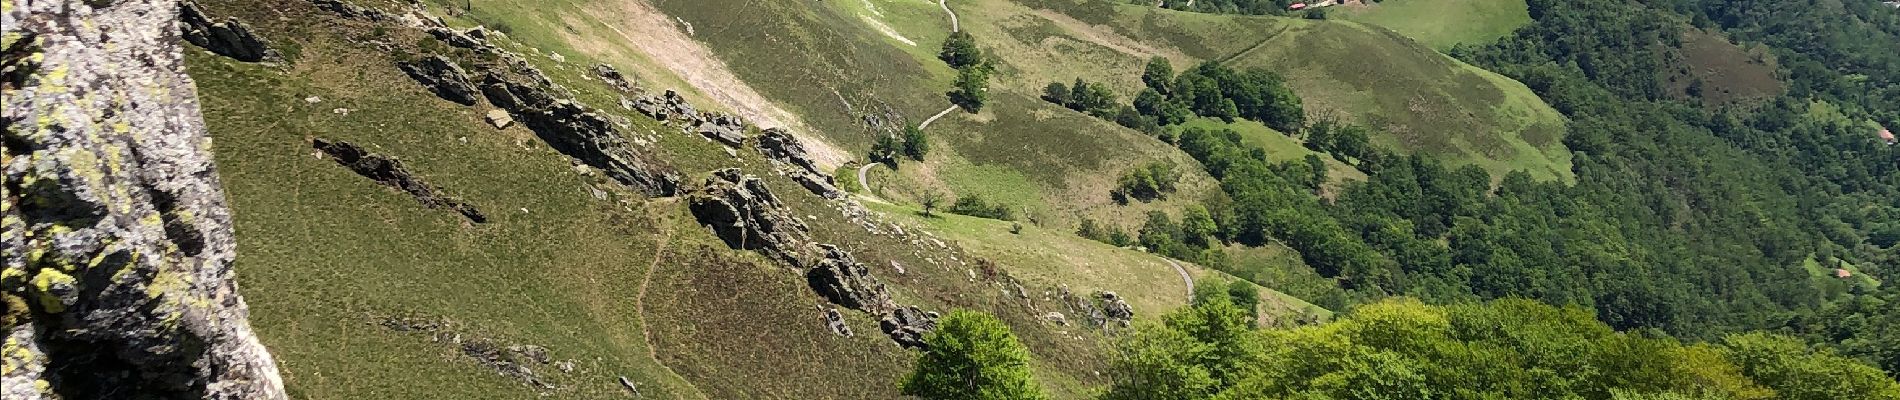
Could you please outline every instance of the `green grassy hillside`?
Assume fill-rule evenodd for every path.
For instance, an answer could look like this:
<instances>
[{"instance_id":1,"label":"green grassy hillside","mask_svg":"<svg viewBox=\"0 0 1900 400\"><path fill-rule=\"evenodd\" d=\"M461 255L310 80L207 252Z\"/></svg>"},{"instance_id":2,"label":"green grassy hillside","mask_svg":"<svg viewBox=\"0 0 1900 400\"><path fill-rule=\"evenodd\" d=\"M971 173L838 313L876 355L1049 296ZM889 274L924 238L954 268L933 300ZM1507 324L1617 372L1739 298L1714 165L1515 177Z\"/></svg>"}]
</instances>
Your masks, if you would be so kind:
<instances>
[{"instance_id":1,"label":"green grassy hillside","mask_svg":"<svg viewBox=\"0 0 1900 400\"><path fill-rule=\"evenodd\" d=\"M1445 51L1459 44L1484 44L1509 35L1518 28L1531 23L1528 6L1524 0L1389 0L1362 4L1349 4L1326 9L1329 17L1337 17L1379 26L1398 32L1440 51Z\"/></svg>"},{"instance_id":2,"label":"green grassy hillside","mask_svg":"<svg viewBox=\"0 0 1900 400\"><path fill-rule=\"evenodd\" d=\"M453 53L415 29L338 18L300 1L204 1L211 14L245 20L290 58L279 64L245 64L189 47L187 70L197 80L219 165L236 220L240 253L237 264L258 334L281 363L290 392L297 398L627 398L623 376L647 398L890 398L916 354L893 345L867 313L845 312L857 336L840 338L825 328L820 307L828 306L797 272L752 253L731 250L697 223L679 199L647 199L572 161L519 125L497 130L482 119L492 105L460 106L436 97L395 68L395 62L426 53ZM875 235L840 216L833 203L809 194L749 149L730 156L721 146L633 113L608 110L632 124L623 130L641 149L680 169L690 186L714 168L737 167L763 178L823 243L837 243L875 270L901 303L937 310L968 308L994 313L1011 325L1038 360L1036 374L1058 398L1080 398L1104 383L1103 336L1094 329L1050 324L1042 318L1056 306L1039 293L1064 284L1083 294L1100 290L1123 293L1144 320L1185 304L1184 283L1157 258L1128 250L1105 251L1059 227L1029 230L1040 239L997 248L999 221L978 220L966 231L950 219L918 220L904 208L879 208L914 237ZM1157 142L1146 153L1110 142L1068 148L1034 135L1034 122L1009 123L1011 128L943 139L980 155L930 163L967 171L944 174L955 185L1006 193L996 180L1017 180L1039 192L1072 190L1050 183L1084 171L1114 170L1110 160L1179 157ZM425 208L410 196L354 174L310 148L314 138L347 141L402 161L418 178L482 210L489 219L477 225L450 211ZM555 57L508 36L491 41L519 54L588 104L611 104L617 95L587 71L595 60L587 53ZM529 363L533 384L476 356L512 346L546 348L550 363ZM977 260L990 260L1039 296L1020 300L1002 280L971 279ZM1100 121L1043 113L972 117L945 127L1041 118L1053 126ZM1012 147L1093 153L1019 161L984 146ZM1024 255L1038 243L1068 243L1058 258ZM984 175L998 164L1063 161ZM1197 278L1230 280L1234 278L1189 265ZM688 78L643 77L643 84L658 86ZM547 27L515 25L514 32L554 32ZM474 19L448 18L450 26L472 26ZM1127 279L1134 270L1165 281ZM1012 101L1031 109L1038 101L1021 97ZM363 2L390 10L397 3Z\"/></svg>"},{"instance_id":3,"label":"green grassy hillside","mask_svg":"<svg viewBox=\"0 0 1900 400\"><path fill-rule=\"evenodd\" d=\"M1238 66L1255 66L1277 70L1287 75L1295 91L1302 94L1310 114L1359 122L1375 128L1374 142L1406 151L1434 154L1456 163L1474 163L1499 176L1511 170L1524 170L1541 179L1571 179L1570 154L1561 141L1565 119L1522 84L1434 52L1389 31L1351 23L1302 21L1253 49L1231 57L1229 62Z\"/></svg>"},{"instance_id":4,"label":"green grassy hillside","mask_svg":"<svg viewBox=\"0 0 1900 400\"><path fill-rule=\"evenodd\" d=\"M1347 21L1320 21L1258 16L1222 15L1172 11L1138 5L1062 0L1025 0L1030 15L1058 13L1102 33L1095 34L1145 43L1154 48L1173 49L1158 55L1225 62L1235 66L1268 68L1287 76L1292 88L1304 98L1309 117L1336 118L1373 127L1375 143L1401 151L1432 154L1456 164L1477 164L1498 177L1512 170L1524 170L1541 179L1571 180L1570 153L1561 142L1566 120L1520 83L1456 60L1392 31ZM1117 81L1130 94L1139 83L1139 63L1106 74L1125 77ZM1054 58L1049 54L1038 54L1037 60L1055 60L1044 64L1089 70L1101 64ZM1009 9L985 4L981 12ZM1128 54L1129 59L1146 58L1140 54Z\"/></svg>"}]
</instances>

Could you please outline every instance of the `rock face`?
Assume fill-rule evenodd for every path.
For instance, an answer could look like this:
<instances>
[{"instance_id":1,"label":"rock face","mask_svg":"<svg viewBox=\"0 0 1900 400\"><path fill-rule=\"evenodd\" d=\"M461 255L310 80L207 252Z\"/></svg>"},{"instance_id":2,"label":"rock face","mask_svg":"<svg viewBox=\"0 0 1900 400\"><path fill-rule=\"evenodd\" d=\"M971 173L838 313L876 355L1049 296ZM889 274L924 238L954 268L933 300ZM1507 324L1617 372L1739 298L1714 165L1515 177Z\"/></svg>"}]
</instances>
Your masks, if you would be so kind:
<instances>
[{"instance_id":1,"label":"rock face","mask_svg":"<svg viewBox=\"0 0 1900 400\"><path fill-rule=\"evenodd\" d=\"M625 77L622 73L610 65L606 64L597 64L594 68L595 74L616 89L622 92L630 92L634 91L634 87Z\"/></svg>"},{"instance_id":2,"label":"rock face","mask_svg":"<svg viewBox=\"0 0 1900 400\"><path fill-rule=\"evenodd\" d=\"M847 307L876 313L894 308L887 288L870 275L867 266L853 259L851 255L834 245L824 244L819 246L824 252L824 256L811 266L806 273L807 280L812 289L832 303Z\"/></svg>"},{"instance_id":3,"label":"rock face","mask_svg":"<svg viewBox=\"0 0 1900 400\"><path fill-rule=\"evenodd\" d=\"M1085 316L1092 327L1107 327L1112 326L1126 327L1131 324L1134 313L1132 306L1114 292L1099 292L1088 296L1073 294L1066 285L1057 289L1061 302L1067 306L1071 315ZM1063 318L1063 324L1067 324L1066 318Z\"/></svg>"},{"instance_id":4,"label":"rock face","mask_svg":"<svg viewBox=\"0 0 1900 400\"><path fill-rule=\"evenodd\" d=\"M609 119L570 100L557 97L544 86L507 80L492 73L483 81L481 92L491 103L507 111L555 149L605 173L623 184L635 187L651 196L672 196L678 194L680 178L675 170L661 161L646 154L630 150L627 142Z\"/></svg>"},{"instance_id":5,"label":"rock face","mask_svg":"<svg viewBox=\"0 0 1900 400\"><path fill-rule=\"evenodd\" d=\"M756 177L743 175L738 169L723 169L714 172L701 191L688 199L689 207L700 223L707 226L731 248L760 251L771 257L795 266L799 265L810 240L807 227L787 211L772 192Z\"/></svg>"},{"instance_id":6,"label":"rock face","mask_svg":"<svg viewBox=\"0 0 1900 400\"><path fill-rule=\"evenodd\" d=\"M706 114L693 129L703 136L718 142L728 147L737 148L742 147L746 137L744 133L746 126L742 120L736 116L721 114Z\"/></svg>"},{"instance_id":7,"label":"rock face","mask_svg":"<svg viewBox=\"0 0 1900 400\"><path fill-rule=\"evenodd\" d=\"M457 212L472 222L483 223L487 222L486 216L473 206L453 197L444 194L438 189L425 183L409 171L400 160L381 155L371 153L348 142L326 140L320 138L313 140L313 147L329 156L337 162L360 175L408 193L429 208L446 208Z\"/></svg>"},{"instance_id":8,"label":"rock face","mask_svg":"<svg viewBox=\"0 0 1900 400\"><path fill-rule=\"evenodd\" d=\"M234 18L228 18L223 22L213 22L194 2L186 1L180 4L180 20L185 40L220 55L247 62L281 59L280 55L274 50L270 48L267 42L253 32L250 27Z\"/></svg>"},{"instance_id":9,"label":"rock face","mask_svg":"<svg viewBox=\"0 0 1900 400\"><path fill-rule=\"evenodd\" d=\"M702 189L688 199L689 207L701 224L707 226L731 248L757 251L794 268L802 270L809 287L832 304L869 313L880 318L880 329L899 344L911 348L924 348L923 336L935 328L937 313L923 311L914 306L901 307L892 300L890 290L870 273L868 266L858 261L847 251L835 245L815 243L810 237L809 230L784 206L758 177L745 175L739 169L723 169L714 172ZM852 332L834 308L826 313L826 327L839 335L849 336ZM807 254L816 252L816 257L806 258Z\"/></svg>"},{"instance_id":10,"label":"rock face","mask_svg":"<svg viewBox=\"0 0 1900 400\"><path fill-rule=\"evenodd\" d=\"M409 76L442 98L467 106L475 104L478 99L478 92L468 78L468 74L454 62L442 56L434 55L416 61L398 63L398 67Z\"/></svg>"},{"instance_id":11,"label":"rock face","mask_svg":"<svg viewBox=\"0 0 1900 400\"><path fill-rule=\"evenodd\" d=\"M792 134L780 128L773 128L763 131L758 140L758 150L769 159L780 165L782 170L791 178L813 193L826 198L836 200L845 198L845 193L837 188L833 177L826 173L811 159L807 150Z\"/></svg>"},{"instance_id":12,"label":"rock face","mask_svg":"<svg viewBox=\"0 0 1900 400\"><path fill-rule=\"evenodd\" d=\"M0 25L5 41L0 113L5 126L0 162L5 184L0 209L0 297L4 301L4 348L0 348L0 396L9 399L84 399L129 395L161 399L282 399L286 397L273 359L250 330L246 305L237 292L232 266L235 249L229 210L222 195L192 82L183 72L176 1L129 0L85 2L8 0Z\"/></svg>"},{"instance_id":13,"label":"rock face","mask_svg":"<svg viewBox=\"0 0 1900 400\"><path fill-rule=\"evenodd\" d=\"M934 330L940 317L939 313L923 311L914 306L895 309L886 315L880 322L880 328L898 344L907 348L924 349L928 347L924 339L927 333Z\"/></svg>"}]
</instances>

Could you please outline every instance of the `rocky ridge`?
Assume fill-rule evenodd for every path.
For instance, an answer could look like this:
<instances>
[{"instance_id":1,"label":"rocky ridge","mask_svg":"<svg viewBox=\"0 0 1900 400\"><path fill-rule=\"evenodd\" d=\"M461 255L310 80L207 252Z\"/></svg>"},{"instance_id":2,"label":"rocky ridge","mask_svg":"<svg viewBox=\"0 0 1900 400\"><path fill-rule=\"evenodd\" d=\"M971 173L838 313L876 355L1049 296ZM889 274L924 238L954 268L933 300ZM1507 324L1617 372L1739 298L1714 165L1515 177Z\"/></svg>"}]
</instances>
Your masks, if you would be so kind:
<instances>
[{"instance_id":1,"label":"rocky ridge","mask_svg":"<svg viewBox=\"0 0 1900 400\"><path fill-rule=\"evenodd\" d=\"M0 153L0 173L5 177L0 210L0 299L4 299L4 348L0 348L0 397L11 399L110 398L131 393L154 399L285 399L276 364L249 327L248 311L233 278L234 243L230 214L221 190L192 81L183 74L178 2L165 0L37 1L8 0L0 21L4 58L0 113L6 127ZM235 57L262 59L261 41L241 24L196 18L193 36L215 46L236 45Z\"/></svg>"},{"instance_id":2,"label":"rocky ridge","mask_svg":"<svg viewBox=\"0 0 1900 400\"><path fill-rule=\"evenodd\" d=\"M445 208L455 211L474 223L486 223L488 218L474 206L454 197L443 194L440 189L426 183L409 171L400 160L372 153L348 142L327 140L318 137L312 141L313 147L354 172L384 185L392 187L411 195L424 205L431 208Z\"/></svg>"}]
</instances>

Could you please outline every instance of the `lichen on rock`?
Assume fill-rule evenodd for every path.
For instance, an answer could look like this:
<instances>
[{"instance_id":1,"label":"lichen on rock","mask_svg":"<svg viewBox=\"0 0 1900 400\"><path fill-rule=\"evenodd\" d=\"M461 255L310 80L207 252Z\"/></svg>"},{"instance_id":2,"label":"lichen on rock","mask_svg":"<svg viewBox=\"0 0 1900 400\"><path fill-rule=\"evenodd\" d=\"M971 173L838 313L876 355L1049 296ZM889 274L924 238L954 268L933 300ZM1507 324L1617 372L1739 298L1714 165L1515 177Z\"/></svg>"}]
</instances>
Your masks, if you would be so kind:
<instances>
[{"instance_id":1,"label":"lichen on rock","mask_svg":"<svg viewBox=\"0 0 1900 400\"><path fill-rule=\"evenodd\" d=\"M0 296L6 300L5 346L0 351L0 396L7 399L98 398L137 393L143 398L278 399L286 397L274 361L249 328L247 310L232 276L235 242L192 82L183 72L177 2L167 0L69 1L1 0L0 37L6 38L0 108L5 127L0 153Z\"/></svg>"}]
</instances>

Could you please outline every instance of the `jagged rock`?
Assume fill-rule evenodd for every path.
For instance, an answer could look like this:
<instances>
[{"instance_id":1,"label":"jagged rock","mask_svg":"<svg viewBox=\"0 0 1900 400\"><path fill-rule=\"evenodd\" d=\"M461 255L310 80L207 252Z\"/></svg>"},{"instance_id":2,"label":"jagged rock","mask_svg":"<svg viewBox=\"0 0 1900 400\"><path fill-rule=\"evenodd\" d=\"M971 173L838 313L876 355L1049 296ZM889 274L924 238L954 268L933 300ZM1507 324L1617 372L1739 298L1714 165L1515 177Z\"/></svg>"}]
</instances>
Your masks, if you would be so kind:
<instances>
[{"instance_id":1,"label":"jagged rock","mask_svg":"<svg viewBox=\"0 0 1900 400\"><path fill-rule=\"evenodd\" d=\"M696 130L699 134L729 147L739 147L743 145L745 136L741 133L723 125L711 122L702 122Z\"/></svg>"},{"instance_id":2,"label":"jagged rock","mask_svg":"<svg viewBox=\"0 0 1900 400\"><path fill-rule=\"evenodd\" d=\"M192 81L185 74L176 21L181 7L169 0L121 0L109 1L8 1L0 19L0 35L6 38L0 116L6 127L0 170L8 193L0 198L0 329L6 338L0 350L0 398L11 400L119 398L182 399L285 399L285 393L274 360L250 330L246 305L238 291L232 264L236 249L230 211L224 198Z\"/></svg>"},{"instance_id":3,"label":"jagged rock","mask_svg":"<svg viewBox=\"0 0 1900 400\"><path fill-rule=\"evenodd\" d=\"M505 110L497 109L489 111L486 115L486 120L493 126L498 129L504 129L513 124L514 120Z\"/></svg>"},{"instance_id":4,"label":"jagged rock","mask_svg":"<svg viewBox=\"0 0 1900 400\"><path fill-rule=\"evenodd\" d=\"M757 177L744 175L736 168L717 170L707 181L704 188L689 199L689 207L699 222L708 227L729 246L735 249L756 250L794 266L798 266L805 247L809 245L810 239L807 227L787 212L786 208Z\"/></svg>"},{"instance_id":5,"label":"jagged rock","mask_svg":"<svg viewBox=\"0 0 1900 400\"><path fill-rule=\"evenodd\" d=\"M222 22L213 22L194 1L181 2L179 19L183 26L182 35L186 41L215 53L241 61L252 62L281 59L281 55L269 46L268 42L254 33L250 26L233 18L227 18Z\"/></svg>"},{"instance_id":6,"label":"jagged rock","mask_svg":"<svg viewBox=\"0 0 1900 400\"><path fill-rule=\"evenodd\" d=\"M895 308L880 321L880 328L898 344L907 348L928 349L923 337L936 328L940 315L934 312L925 312L914 306Z\"/></svg>"},{"instance_id":7,"label":"jagged rock","mask_svg":"<svg viewBox=\"0 0 1900 400\"><path fill-rule=\"evenodd\" d=\"M1113 292L1105 292L1100 293L1098 296L1102 313L1107 320L1115 322L1124 327L1128 326L1132 320L1134 313L1131 306Z\"/></svg>"},{"instance_id":8,"label":"jagged rock","mask_svg":"<svg viewBox=\"0 0 1900 400\"><path fill-rule=\"evenodd\" d=\"M888 289L869 274L869 269L863 264L855 260L849 253L834 245L820 244L820 249L825 253L806 273L807 282L812 289L832 303L849 308L875 313L880 313L893 309Z\"/></svg>"},{"instance_id":9,"label":"jagged rock","mask_svg":"<svg viewBox=\"0 0 1900 400\"><path fill-rule=\"evenodd\" d=\"M850 337L854 334L845 322L843 315L835 308L826 308L824 317L828 328L836 334L846 337Z\"/></svg>"},{"instance_id":10,"label":"jagged rock","mask_svg":"<svg viewBox=\"0 0 1900 400\"><path fill-rule=\"evenodd\" d=\"M461 343L461 350L464 355L506 376L512 377L538 389L547 390L555 389L555 386L529 367L532 364L547 365L550 361L545 347L526 345L506 345L490 339L474 339Z\"/></svg>"},{"instance_id":11,"label":"jagged rock","mask_svg":"<svg viewBox=\"0 0 1900 400\"><path fill-rule=\"evenodd\" d=\"M310 0L317 8L337 14L345 18L354 19L363 19L371 21L385 21L393 18L387 13L380 10L352 5L342 0Z\"/></svg>"},{"instance_id":12,"label":"jagged rock","mask_svg":"<svg viewBox=\"0 0 1900 400\"><path fill-rule=\"evenodd\" d=\"M331 157L338 163L363 176L408 193L429 208L445 208L453 210L475 223L485 223L487 219L478 209L460 200L440 193L440 190L427 184L407 170L400 160L372 153L350 143L341 141L330 141L319 138L313 140L313 147Z\"/></svg>"},{"instance_id":13,"label":"jagged rock","mask_svg":"<svg viewBox=\"0 0 1900 400\"><path fill-rule=\"evenodd\" d=\"M607 83L622 92L629 92L633 91L633 86L620 71L609 65L604 63L595 65L594 70L595 74L601 78Z\"/></svg>"},{"instance_id":14,"label":"jagged rock","mask_svg":"<svg viewBox=\"0 0 1900 400\"><path fill-rule=\"evenodd\" d=\"M704 119L699 111L690 104L679 94L673 90L666 90L662 96L640 96L634 100L634 108L643 114L663 122L681 121L686 122L685 126L695 126Z\"/></svg>"},{"instance_id":15,"label":"jagged rock","mask_svg":"<svg viewBox=\"0 0 1900 400\"><path fill-rule=\"evenodd\" d=\"M1068 326L1068 321L1065 315L1059 312L1049 312L1043 316L1043 320L1048 323L1059 326Z\"/></svg>"},{"instance_id":16,"label":"jagged rock","mask_svg":"<svg viewBox=\"0 0 1900 400\"><path fill-rule=\"evenodd\" d=\"M399 62L398 65L401 70L442 98L464 105L474 105L478 98L478 92L473 84L469 81L467 73L458 65L445 57L434 55L412 62Z\"/></svg>"},{"instance_id":17,"label":"jagged rock","mask_svg":"<svg viewBox=\"0 0 1900 400\"><path fill-rule=\"evenodd\" d=\"M830 199L841 199L846 197L844 192L837 188L834 178L825 172L810 158L808 150L790 133L780 128L773 128L763 131L758 140L758 150L769 159L785 168L788 176L812 193Z\"/></svg>"},{"instance_id":18,"label":"jagged rock","mask_svg":"<svg viewBox=\"0 0 1900 400\"><path fill-rule=\"evenodd\" d=\"M557 97L547 89L507 80L491 73L484 81L481 92L490 102L508 111L556 150L602 171L619 182L634 187L651 196L672 196L678 193L680 177L672 167L657 159L643 153L630 150L614 124L606 118L572 101Z\"/></svg>"},{"instance_id":19,"label":"jagged rock","mask_svg":"<svg viewBox=\"0 0 1900 400\"><path fill-rule=\"evenodd\" d=\"M442 27L427 28L427 32L435 38L451 46L456 47L475 50L486 51L488 47L486 43L471 36ZM469 32L476 32L472 30Z\"/></svg>"}]
</instances>

